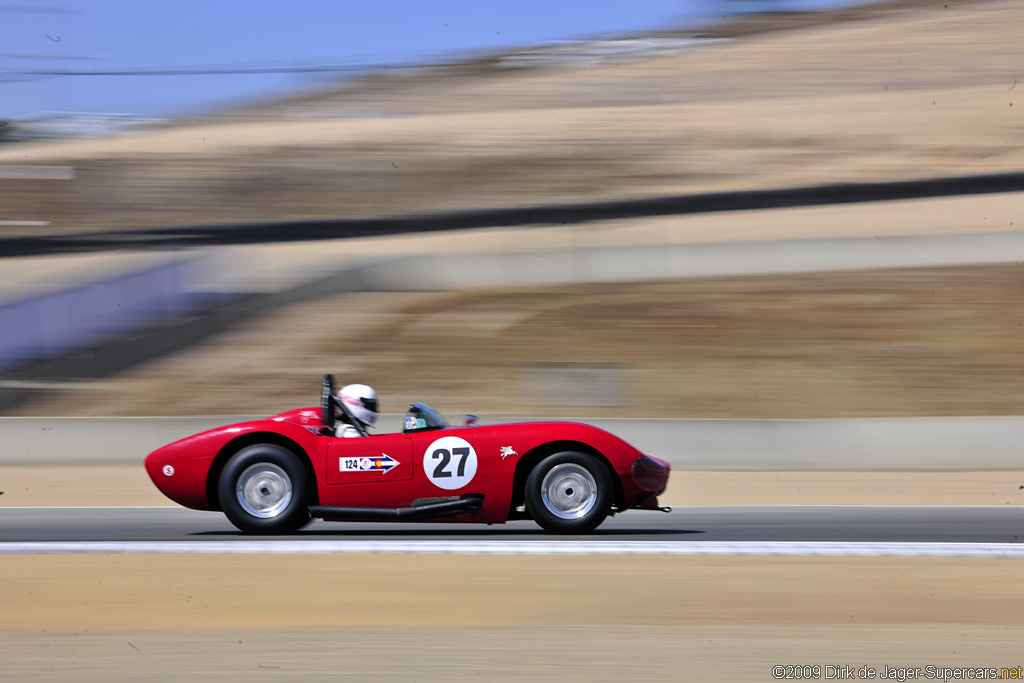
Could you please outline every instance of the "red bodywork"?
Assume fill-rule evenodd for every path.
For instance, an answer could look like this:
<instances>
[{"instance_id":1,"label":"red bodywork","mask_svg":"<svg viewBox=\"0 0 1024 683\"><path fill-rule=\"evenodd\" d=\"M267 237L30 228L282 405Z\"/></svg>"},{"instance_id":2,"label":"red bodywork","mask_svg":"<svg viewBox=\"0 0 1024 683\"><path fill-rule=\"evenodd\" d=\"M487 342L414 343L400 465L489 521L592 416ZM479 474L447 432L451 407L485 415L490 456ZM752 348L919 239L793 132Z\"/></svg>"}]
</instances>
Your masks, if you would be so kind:
<instances>
[{"instance_id":1,"label":"red bodywork","mask_svg":"<svg viewBox=\"0 0 1024 683\"><path fill-rule=\"evenodd\" d=\"M321 412L314 407L285 413L269 419L236 424L197 434L159 449L146 458L147 472L161 493L185 507L202 510L218 510L217 481L225 462L240 449L256 443L275 443L289 448L305 461L317 499L309 504L344 507L403 508L421 500L471 494L484 496L479 511L430 521L504 523L522 502L522 488L530 469L545 456L560 451L583 451L604 460L616 481L615 510L634 508L657 509L657 496L665 490L670 468L664 461L645 455L612 434L589 425L567 422L536 422L474 427L454 427L414 433L393 433L346 439L321 434ZM453 460L445 474L441 462L430 460L436 440L453 436L468 443L476 457L476 473L456 489L440 488L435 481L447 484L450 480L432 478L429 474L455 475L457 464ZM345 464L367 460L378 465L382 457L398 462L389 468L361 471Z\"/></svg>"}]
</instances>

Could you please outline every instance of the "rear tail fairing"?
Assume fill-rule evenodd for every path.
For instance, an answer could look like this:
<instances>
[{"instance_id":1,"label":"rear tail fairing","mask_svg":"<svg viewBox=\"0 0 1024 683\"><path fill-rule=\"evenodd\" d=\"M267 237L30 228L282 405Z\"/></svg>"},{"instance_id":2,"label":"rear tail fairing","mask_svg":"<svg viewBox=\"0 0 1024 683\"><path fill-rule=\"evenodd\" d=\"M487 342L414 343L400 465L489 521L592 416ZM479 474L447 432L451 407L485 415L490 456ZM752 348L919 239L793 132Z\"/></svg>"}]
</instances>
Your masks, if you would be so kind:
<instances>
[{"instance_id":1,"label":"rear tail fairing","mask_svg":"<svg viewBox=\"0 0 1024 683\"><path fill-rule=\"evenodd\" d=\"M663 491L668 477L669 467L667 463L647 456L615 435L590 425L572 422L532 422L488 426L445 431L449 433L472 434L474 443L481 443L477 450L492 463L493 478L489 482L481 512L492 522L506 521L512 510L522 502L522 488L531 469L546 456L559 451L581 451L590 453L604 462L613 474L616 485L614 506L618 510L657 505L657 495Z\"/></svg>"},{"instance_id":2,"label":"rear tail fairing","mask_svg":"<svg viewBox=\"0 0 1024 683\"><path fill-rule=\"evenodd\" d=\"M576 442L587 446L602 457L613 471L619 487L616 493L615 508L621 510L634 508L647 509L658 509L657 496L663 493L667 485L671 467L666 461L646 455L617 436L599 428L580 423L562 422L536 423L523 427L536 427L542 434L557 435L560 442Z\"/></svg>"},{"instance_id":3,"label":"rear tail fairing","mask_svg":"<svg viewBox=\"0 0 1024 683\"><path fill-rule=\"evenodd\" d=\"M553 423L561 426L560 431L569 438L587 444L603 456L612 469L621 487L616 503L622 509L634 508L638 501L650 499L652 495L656 498L666 487L671 466L666 462L644 454L636 448L615 435L593 426L577 423Z\"/></svg>"},{"instance_id":4,"label":"rear tail fairing","mask_svg":"<svg viewBox=\"0 0 1024 683\"><path fill-rule=\"evenodd\" d=\"M660 509L657 498L666 489L671 468L669 462L650 456L642 455L634 461L631 470L631 478L633 482L641 491L633 501L630 507L642 509Z\"/></svg>"}]
</instances>

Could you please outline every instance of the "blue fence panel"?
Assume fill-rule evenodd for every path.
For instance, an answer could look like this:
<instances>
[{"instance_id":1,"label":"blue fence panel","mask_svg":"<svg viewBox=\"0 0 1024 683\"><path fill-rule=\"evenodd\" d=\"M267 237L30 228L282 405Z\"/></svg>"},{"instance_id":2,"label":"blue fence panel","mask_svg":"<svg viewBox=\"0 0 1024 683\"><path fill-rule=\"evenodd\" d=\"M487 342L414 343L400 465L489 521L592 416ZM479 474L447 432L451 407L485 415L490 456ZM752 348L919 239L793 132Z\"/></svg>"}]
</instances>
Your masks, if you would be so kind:
<instances>
[{"instance_id":1,"label":"blue fence panel","mask_svg":"<svg viewBox=\"0 0 1024 683\"><path fill-rule=\"evenodd\" d=\"M0 371L94 346L105 339L136 330L144 329L165 318L189 314L211 302L209 294L198 294L189 290L199 279L201 264L199 259L188 259L165 264L54 292L44 294L0 306Z\"/></svg>"}]
</instances>

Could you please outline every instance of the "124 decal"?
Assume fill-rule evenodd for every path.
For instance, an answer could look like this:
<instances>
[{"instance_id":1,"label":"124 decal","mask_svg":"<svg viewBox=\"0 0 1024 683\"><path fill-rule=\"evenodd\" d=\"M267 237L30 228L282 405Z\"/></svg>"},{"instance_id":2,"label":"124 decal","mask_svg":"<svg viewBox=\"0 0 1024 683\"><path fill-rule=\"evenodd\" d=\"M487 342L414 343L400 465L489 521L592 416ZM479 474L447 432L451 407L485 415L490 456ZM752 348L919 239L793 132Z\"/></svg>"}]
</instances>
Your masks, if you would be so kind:
<instances>
[{"instance_id":1,"label":"124 decal","mask_svg":"<svg viewBox=\"0 0 1024 683\"><path fill-rule=\"evenodd\" d=\"M339 460L339 471L344 472L371 471L378 471L385 473L389 471L401 463L388 455L383 453L378 457L365 457L351 458L341 457Z\"/></svg>"}]
</instances>

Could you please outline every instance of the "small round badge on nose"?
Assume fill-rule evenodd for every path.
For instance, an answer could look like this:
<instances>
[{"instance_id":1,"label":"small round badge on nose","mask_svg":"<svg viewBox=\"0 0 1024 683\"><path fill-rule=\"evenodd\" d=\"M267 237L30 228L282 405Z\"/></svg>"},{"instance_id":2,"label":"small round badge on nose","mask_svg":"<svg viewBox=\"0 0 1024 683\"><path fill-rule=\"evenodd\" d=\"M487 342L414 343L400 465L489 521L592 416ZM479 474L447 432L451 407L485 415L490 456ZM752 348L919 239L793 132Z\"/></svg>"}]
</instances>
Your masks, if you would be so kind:
<instances>
[{"instance_id":1,"label":"small round badge on nose","mask_svg":"<svg viewBox=\"0 0 1024 683\"><path fill-rule=\"evenodd\" d=\"M173 475L175 471L174 467L170 465L165 465L162 470L164 475L169 477Z\"/></svg>"}]
</instances>

